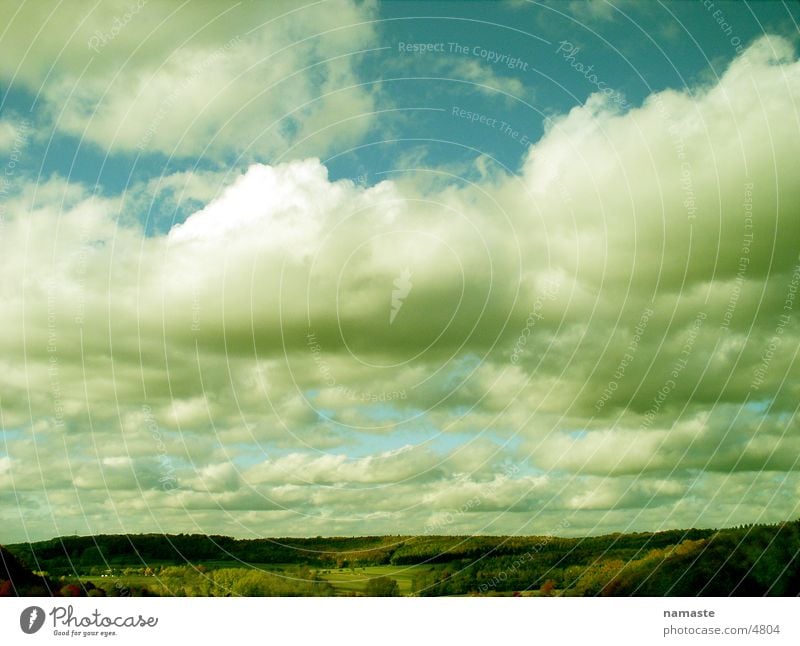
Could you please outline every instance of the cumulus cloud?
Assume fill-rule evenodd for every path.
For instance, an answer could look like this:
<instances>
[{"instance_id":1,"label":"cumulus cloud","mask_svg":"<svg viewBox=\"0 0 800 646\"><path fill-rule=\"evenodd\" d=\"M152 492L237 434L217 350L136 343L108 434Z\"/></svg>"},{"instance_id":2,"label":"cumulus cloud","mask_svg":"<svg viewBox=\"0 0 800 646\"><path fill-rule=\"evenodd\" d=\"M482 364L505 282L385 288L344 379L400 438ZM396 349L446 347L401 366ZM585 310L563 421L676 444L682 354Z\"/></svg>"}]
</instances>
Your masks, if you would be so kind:
<instances>
[{"instance_id":1,"label":"cumulus cloud","mask_svg":"<svg viewBox=\"0 0 800 646\"><path fill-rule=\"evenodd\" d=\"M86 139L109 151L227 159L231 155L266 158L281 155L308 139L317 150L352 141L370 128L373 100L369 90L360 87L352 69L364 51L374 46L375 34L368 23L372 6L347 0L304 5L286 1L262 3L218 2L192 6L174 2L105 0L80 11L52 1L2 5L0 19L9 26L4 35L0 78L26 86L43 99L55 130ZM334 114L364 115L340 125Z\"/></svg>"},{"instance_id":2,"label":"cumulus cloud","mask_svg":"<svg viewBox=\"0 0 800 646\"><path fill-rule=\"evenodd\" d=\"M186 190L204 205L162 236L121 225L127 204L60 180L20 188L6 203L10 214L0 246L4 424L15 429L0 460L0 479L16 491L84 501L92 528L103 527L101 506L132 504L167 515L130 520L136 529L191 526L241 534L268 517L272 533L390 532L400 522L412 533L451 515L443 531L547 531L569 515L571 531L697 524L712 497L720 507L713 521L745 519L759 504L748 492L772 476L775 519L797 512L797 382L798 186L790 171L800 140L794 116L800 93L800 66L788 42L767 37L745 51L715 84L686 91L664 90L624 114L599 95L550 122L544 136L527 153L521 173L433 189L411 177L366 187L330 179L318 158L254 165L213 185L186 175L163 179L164 191ZM76 473L38 475L36 465L67 463ZM33 527L50 528L45 507L35 507ZM396 295L401 275L411 286Z\"/></svg>"}]
</instances>

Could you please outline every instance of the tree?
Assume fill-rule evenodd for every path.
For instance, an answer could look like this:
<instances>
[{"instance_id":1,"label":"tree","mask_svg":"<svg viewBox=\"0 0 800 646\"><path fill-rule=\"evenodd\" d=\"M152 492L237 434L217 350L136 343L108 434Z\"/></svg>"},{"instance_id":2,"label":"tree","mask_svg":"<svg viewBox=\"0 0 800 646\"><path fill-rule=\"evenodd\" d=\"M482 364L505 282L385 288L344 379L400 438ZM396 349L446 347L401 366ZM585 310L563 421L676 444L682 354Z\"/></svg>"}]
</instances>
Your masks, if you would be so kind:
<instances>
[{"instance_id":1,"label":"tree","mask_svg":"<svg viewBox=\"0 0 800 646\"><path fill-rule=\"evenodd\" d=\"M365 595L373 597L389 597L400 596L398 583L395 580L384 576L370 579L366 585L365 590Z\"/></svg>"}]
</instances>

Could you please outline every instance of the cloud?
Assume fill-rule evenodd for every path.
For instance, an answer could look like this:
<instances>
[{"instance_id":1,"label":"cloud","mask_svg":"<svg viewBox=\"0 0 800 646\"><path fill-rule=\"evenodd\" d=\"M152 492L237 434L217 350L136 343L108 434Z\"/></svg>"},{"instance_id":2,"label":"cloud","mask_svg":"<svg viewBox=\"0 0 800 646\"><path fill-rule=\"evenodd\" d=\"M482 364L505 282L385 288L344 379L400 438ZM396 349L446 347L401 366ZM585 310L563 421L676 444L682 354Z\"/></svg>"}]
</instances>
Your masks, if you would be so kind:
<instances>
[{"instance_id":1,"label":"cloud","mask_svg":"<svg viewBox=\"0 0 800 646\"><path fill-rule=\"evenodd\" d=\"M345 455L326 455L318 457L309 454L293 453L251 470L246 476L249 482L257 483L272 482L270 483L341 485L350 485L402 483L412 479L436 479L440 458L426 450L408 446L400 449L350 461Z\"/></svg>"},{"instance_id":2,"label":"cloud","mask_svg":"<svg viewBox=\"0 0 800 646\"><path fill-rule=\"evenodd\" d=\"M25 121L18 121L15 119L2 119L0 122L0 153L4 154L11 153L15 153L19 156L20 149L25 143L30 125ZM9 161L17 162L9 156L5 161L7 170L13 170L13 167L9 168L7 165Z\"/></svg>"},{"instance_id":3,"label":"cloud","mask_svg":"<svg viewBox=\"0 0 800 646\"><path fill-rule=\"evenodd\" d=\"M54 129L94 143L112 152L149 153L222 160L235 156L271 158L309 146L319 154L331 146L354 141L370 127L373 99L368 90L359 86L354 70L364 50L374 46L374 34L369 22L371 4L346 1L300 5L285 1L264 3L216 2L193 7L177 2L107 0L79 11L55 2L26 3L20 7L4 4L0 17L9 27L4 36L0 78L41 95ZM344 113L356 117L343 124L333 116Z\"/></svg>"},{"instance_id":4,"label":"cloud","mask_svg":"<svg viewBox=\"0 0 800 646\"><path fill-rule=\"evenodd\" d=\"M761 472L766 471L787 472L797 470L800 463L796 456L800 441L795 420L784 413L770 413L730 404L722 404L709 411L694 411L683 416L668 427L639 427L603 429L577 435L566 432L553 433L537 444L535 451L537 463L547 470L560 469L587 474L626 475L653 473L670 476L678 472L716 471L726 473L741 471Z\"/></svg>"},{"instance_id":5,"label":"cloud","mask_svg":"<svg viewBox=\"0 0 800 646\"><path fill-rule=\"evenodd\" d=\"M583 2L577 2L573 0L568 5L569 11L579 20L583 23L591 23L597 21L607 21L614 17L614 4L605 0L590 0Z\"/></svg>"},{"instance_id":6,"label":"cloud","mask_svg":"<svg viewBox=\"0 0 800 646\"><path fill-rule=\"evenodd\" d=\"M18 183L5 202L8 214L0 244L3 423L13 431L0 456L0 480L33 502L30 527L49 532L48 504L85 504L87 524L109 527L101 511L134 503L141 512L127 521L139 531L159 525L241 533L269 518L271 533L414 532L469 504L443 531L547 531L568 515L572 532L696 524L711 498L720 506L707 522L758 517L763 496L755 488L768 482L776 501L768 511L777 518L797 511L797 375L798 186L790 172L800 139L794 118L800 93L800 65L787 41L768 37L745 51L715 84L684 91L664 90L624 113L599 95L550 122L545 134L528 152L519 175L499 175L475 184L431 185L406 177L368 187L331 179L318 158L252 165L238 173L172 176L119 197L104 197L57 177L37 185ZM183 193L202 205L162 236L128 225L127 210L157 189L177 203ZM393 288L399 276L411 276L401 310L391 322ZM40 466L69 464L72 474Z\"/></svg>"}]
</instances>

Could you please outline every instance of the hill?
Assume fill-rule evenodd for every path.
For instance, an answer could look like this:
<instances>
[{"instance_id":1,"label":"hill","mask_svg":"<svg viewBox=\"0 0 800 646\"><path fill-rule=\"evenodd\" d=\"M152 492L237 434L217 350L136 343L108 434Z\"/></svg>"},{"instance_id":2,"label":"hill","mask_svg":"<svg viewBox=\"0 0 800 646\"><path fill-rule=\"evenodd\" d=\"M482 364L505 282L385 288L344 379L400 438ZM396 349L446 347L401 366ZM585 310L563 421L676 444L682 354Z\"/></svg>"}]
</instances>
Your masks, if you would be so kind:
<instances>
[{"instance_id":1,"label":"hill","mask_svg":"<svg viewBox=\"0 0 800 646\"><path fill-rule=\"evenodd\" d=\"M51 596L56 588L47 578L35 574L20 561L16 556L0 545L0 596Z\"/></svg>"},{"instance_id":2,"label":"hill","mask_svg":"<svg viewBox=\"0 0 800 646\"><path fill-rule=\"evenodd\" d=\"M393 536L237 539L225 536L155 534L76 536L7 546L14 559L12 568L19 568L21 560L34 563L61 581L102 587L109 577L119 583L121 577L131 577L143 594L247 594L264 595L367 594L381 586L368 585L372 573L398 581L403 593L429 596L456 595L538 594L630 596L763 595L792 596L800 594L800 520L772 525L752 525L720 530L696 529L607 535L587 538L464 536ZM19 570L20 590L31 581L32 572ZM16 586L17 569L8 571Z\"/></svg>"}]
</instances>

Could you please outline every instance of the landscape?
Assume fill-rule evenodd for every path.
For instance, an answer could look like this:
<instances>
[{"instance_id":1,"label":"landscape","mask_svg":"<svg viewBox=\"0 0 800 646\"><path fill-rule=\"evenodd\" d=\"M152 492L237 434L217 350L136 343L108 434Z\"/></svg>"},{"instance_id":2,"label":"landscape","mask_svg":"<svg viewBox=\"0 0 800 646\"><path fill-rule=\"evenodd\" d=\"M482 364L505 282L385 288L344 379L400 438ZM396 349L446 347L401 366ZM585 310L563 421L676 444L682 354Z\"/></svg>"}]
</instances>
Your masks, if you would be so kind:
<instances>
[{"instance_id":1,"label":"landscape","mask_svg":"<svg viewBox=\"0 0 800 646\"><path fill-rule=\"evenodd\" d=\"M740 597L757 597L748 626L773 626L800 589L800 1L771 0L0 0L0 597L0 643L7 617L17 638L43 628L55 638L81 627L66 607L114 614L116 605L162 622L125 632L130 643L195 640L191 613L213 604L229 613L212 628L230 643L262 617L247 598L258 597L289 634L299 625L350 640L350 631L328 631L327 605L299 617L289 598L480 598L480 608L420 636L414 613L452 602L398 602L415 608L391 635L382 622L383 601L342 602L342 625L368 614L360 637L442 643L509 642L523 613L496 614L525 597L551 631L540 640L585 643L609 597L615 612L674 597L690 609L720 598L716 625L743 617ZM697 624L654 625L641 613L642 644L663 631L695 630ZM558 616L580 605L584 622Z\"/></svg>"},{"instance_id":2,"label":"landscape","mask_svg":"<svg viewBox=\"0 0 800 646\"><path fill-rule=\"evenodd\" d=\"M403 536L237 540L229 537L198 535L152 535L69 537L2 548L0 596L26 595L87 596L594 596L794 596L800 595L800 520L794 522L719 530L692 530L610 535L581 539L551 537ZM37 564L37 573L25 568L19 561Z\"/></svg>"}]
</instances>

